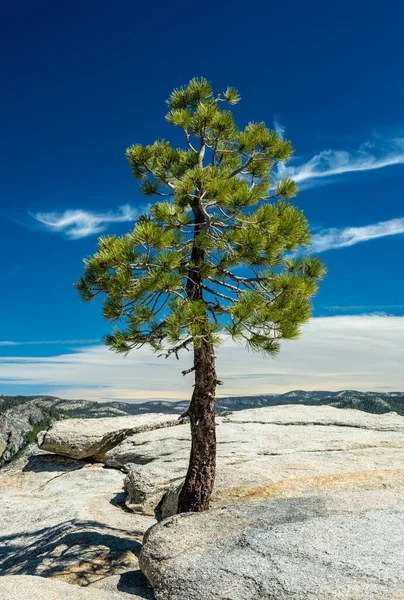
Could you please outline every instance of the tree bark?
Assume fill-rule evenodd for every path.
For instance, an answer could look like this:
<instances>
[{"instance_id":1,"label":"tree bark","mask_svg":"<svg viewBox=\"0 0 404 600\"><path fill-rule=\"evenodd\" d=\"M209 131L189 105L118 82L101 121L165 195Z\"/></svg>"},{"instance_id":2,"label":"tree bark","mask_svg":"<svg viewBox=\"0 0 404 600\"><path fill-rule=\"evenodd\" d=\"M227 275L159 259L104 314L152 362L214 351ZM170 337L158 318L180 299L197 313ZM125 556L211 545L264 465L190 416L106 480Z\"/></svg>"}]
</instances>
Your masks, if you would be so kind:
<instances>
[{"instance_id":1,"label":"tree bark","mask_svg":"<svg viewBox=\"0 0 404 600\"><path fill-rule=\"evenodd\" d=\"M215 366L214 350L211 343L203 340L199 346L194 348L195 370L195 385L188 413L190 418L192 442L189 466L184 484L179 499L178 512L199 512L207 510L214 483L216 462L215 410L214 406L217 381Z\"/></svg>"},{"instance_id":2,"label":"tree bark","mask_svg":"<svg viewBox=\"0 0 404 600\"><path fill-rule=\"evenodd\" d=\"M208 325L208 317L206 313L206 335L194 341L194 357L195 383L188 413L190 420L192 442L189 465L185 481L179 499L178 512L200 512L207 509L214 482L216 462L215 404L215 395L217 383L214 350ZM194 242L191 255L191 267L188 274L186 289L188 298L192 300L203 300L201 267L204 263L206 256L205 249L198 247L197 236L206 229L208 225L200 200L196 199L192 205L195 220L194 237Z\"/></svg>"}]
</instances>

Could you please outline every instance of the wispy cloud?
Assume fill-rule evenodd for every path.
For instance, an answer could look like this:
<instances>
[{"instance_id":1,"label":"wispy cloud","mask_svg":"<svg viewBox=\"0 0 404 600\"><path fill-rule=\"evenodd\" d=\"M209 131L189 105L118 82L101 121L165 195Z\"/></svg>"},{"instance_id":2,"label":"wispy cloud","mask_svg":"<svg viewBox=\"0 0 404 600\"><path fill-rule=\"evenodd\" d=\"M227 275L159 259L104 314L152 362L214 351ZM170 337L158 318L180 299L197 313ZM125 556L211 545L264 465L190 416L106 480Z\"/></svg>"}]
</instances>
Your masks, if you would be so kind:
<instances>
[{"instance_id":1,"label":"wispy cloud","mask_svg":"<svg viewBox=\"0 0 404 600\"><path fill-rule=\"evenodd\" d=\"M274 128L279 137L283 139L285 135L286 129L284 125L280 122L279 117L275 115L274 122Z\"/></svg>"},{"instance_id":2,"label":"wispy cloud","mask_svg":"<svg viewBox=\"0 0 404 600\"><path fill-rule=\"evenodd\" d=\"M106 230L111 223L116 223L132 221L137 218L139 211L127 204L121 206L115 211L100 212L81 210L67 210L63 212L39 212L32 214L33 218L51 231L64 233L69 239L77 239L100 233Z\"/></svg>"},{"instance_id":3,"label":"wispy cloud","mask_svg":"<svg viewBox=\"0 0 404 600\"><path fill-rule=\"evenodd\" d=\"M0 347L9 346L16 346L39 345L73 345L90 344L94 343L99 342L99 338L95 339L89 339L57 340L35 341L0 341Z\"/></svg>"},{"instance_id":4,"label":"wispy cloud","mask_svg":"<svg viewBox=\"0 0 404 600\"><path fill-rule=\"evenodd\" d=\"M310 251L315 252L323 252L327 250L352 246L359 243L383 237L396 235L404 233L404 218L399 218L381 222L375 224L359 227L331 228L321 230L312 236L312 243Z\"/></svg>"},{"instance_id":5,"label":"wispy cloud","mask_svg":"<svg viewBox=\"0 0 404 600\"><path fill-rule=\"evenodd\" d=\"M324 309L330 312L342 314L354 314L352 313L360 314L379 313L388 314L392 312L400 312L404 311L404 304L391 304L389 305L337 305L323 306Z\"/></svg>"},{"instance_id":6,"label":"wispy cloud","mask_svg":"<svg viewBox=\"0 0 404 600\"><path fill-rule=\"evenodd\" d=\"M278 177L290 177L300 184L300 188L308 188L318 184L318 180L323 179L322 184L331 182L335 177L350 173L379 169L404 163L404 138L396 138L389 140L384 140L379 137L364 143L357 149L352 151L327 149L322 151L306 162L299 165L279 165L278 172Z\"/></svg>"},{"instance_id":7,"label":"wispy cloud","mask_svg":"<svg viewBox=\"0 0 404 600\"><path fill-rule=\"evenodd\" d=\"M294 341L284 341L280 355L275 360L248 352L241 346L228 341L217 350L220 377L224 384L218 392L223 396L285 392L291 389L378 389L382 386L404 390L404 347L402 343L404 332L404 317L364 315L360 316L335 316L313 319L302 328L301 339ZM183 377L180 371L191 366L191 358L187 352L177 361L163 360L144 348L133 352L123 358L98 345L82 347L75 352L41 357L0 357L0 384L2 388L7 385L18 393L23 389L53 394L63 397L97 399L130 399L137 400L155 398L176 399L191 398L193 376Z\"/></svg>"}]
</instances>

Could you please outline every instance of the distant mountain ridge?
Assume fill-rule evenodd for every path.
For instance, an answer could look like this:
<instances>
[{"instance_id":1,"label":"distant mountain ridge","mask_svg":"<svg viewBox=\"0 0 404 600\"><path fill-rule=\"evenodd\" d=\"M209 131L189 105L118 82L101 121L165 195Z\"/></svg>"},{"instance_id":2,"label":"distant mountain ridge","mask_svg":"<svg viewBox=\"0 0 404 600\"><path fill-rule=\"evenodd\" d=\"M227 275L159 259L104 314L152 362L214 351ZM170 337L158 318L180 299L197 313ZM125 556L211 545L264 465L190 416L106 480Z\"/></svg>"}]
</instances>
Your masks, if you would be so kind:
<instances>
[{"instance_id":1,"label":"distant mountain ridge","mask_svg":"<svg viewBox=\"0 0 404 600\"><path fill-rule=\"evenodd\" d=\"M84 400L72 400L43 395L38 396L0 396L0 467L11 460L35 439L35 434L41 429L46 429L52 421L69 418L95 418L142 414L147 413L184 413L187 409L189 400L174 401L154 400L138 404L118 401L108 402L99 402ZM337 392L295 390L282 394L275 394L218 398L216 402L216 414L253 408L292 404L317 405L327 405L339 408L350 408L377 414L392 412L404 416L404 392L363 392L352 390L342 390Z\"/></svg>"},{"instance_id":2,"label":"distant mountain ridge","mask_svg":"<svg viewBox=\"0 0 404 600\"><path fill-rule=\"evenodd\" d=\"M216 400L217 412L232 410L242 410L248 408L289 404L324 405L329 405L341 408L355 408L367 412L379 414L392 411L404 416L404 392L363 392L355 390L327 391L317 391L294 390L281 394L268 394L248 396L239 396L220 398ZM36 396L0 396L0 414L13 407L33 401L39 408L53 412L55 417L67 418L72 417L94 418L141 414L146 412L181 413L185 411L188 405L188 400L173 401L165 400L153 400L140 403L133 403L117 401L101 402L82 400L63 399L53 396L40 395Z\"/></svg>"}]
</instances>

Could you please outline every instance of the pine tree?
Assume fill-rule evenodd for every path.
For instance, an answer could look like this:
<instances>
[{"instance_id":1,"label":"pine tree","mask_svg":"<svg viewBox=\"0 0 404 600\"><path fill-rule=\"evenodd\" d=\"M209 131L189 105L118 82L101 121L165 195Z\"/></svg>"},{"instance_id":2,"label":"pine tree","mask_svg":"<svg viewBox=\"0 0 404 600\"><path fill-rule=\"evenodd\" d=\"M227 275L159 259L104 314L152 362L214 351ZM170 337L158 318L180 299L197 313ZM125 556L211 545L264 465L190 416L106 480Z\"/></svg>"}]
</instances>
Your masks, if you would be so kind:
<instances>
[{"instance_id":1,"label":"pine tree","mask_svg":"<svg viewBox=\"0 0 404 600\"><path fill-rule=\"evenodd\" d=\"M287 161L292 153L292 145L262 123L250 122L242 131L235 126L232 113L226 106L238 104L240 94L231 86L221 95L214 96L207 79L195 78L186 86L174 90L168 100L167 122L182 130L184 135L184 148L174 148L165 140L148 145L135 144L127 149L126 156L144 195L158 198L147 214L138 219L133 230L121 237L109 236L99 238L96 254L85 260L85 272L76 285L83 299L87 302L100 293L104 297L103 314L106 319L117 324L117 328L105 337L105 343L114 351L125 354L146 345L167 358L185 349L193 351L193 367L184 373L194 372L195 384L188 412L191 427L192 443L189 467L179 501L179 512L206 510L214 483L216 450L214 403L217 384L214 349L226 335L250 349L273 356L278 353L281 339L297 339L300 325L309 320L311 309L310 300L325 269L319 259L297 251L309 245L310 236L305 216L289 201L298 191L292 179L270 180L270 173L277 161Z\"/></svg>"}]
</instances>

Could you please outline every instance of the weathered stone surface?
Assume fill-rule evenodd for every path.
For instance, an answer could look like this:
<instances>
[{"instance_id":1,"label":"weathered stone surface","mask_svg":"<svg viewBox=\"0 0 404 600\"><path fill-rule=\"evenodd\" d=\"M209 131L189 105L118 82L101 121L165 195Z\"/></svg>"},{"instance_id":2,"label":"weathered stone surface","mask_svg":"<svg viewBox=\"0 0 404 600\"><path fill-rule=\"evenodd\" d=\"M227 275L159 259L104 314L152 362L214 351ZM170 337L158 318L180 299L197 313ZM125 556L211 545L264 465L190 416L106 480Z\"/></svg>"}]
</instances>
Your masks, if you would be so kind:
<instances>
[{"instance_id":1,"label":"weathered stone surface","mask_svg":"<svg viewBox=\"0 0 404 600\"><path fill-rule=\"evenodd\" d=\"M0 575L38 575L42 577L60 579L68 583L84 586L98 586L102 589L132 593L132 599L149 597L145 581L138 568L137 556L140 550L143 533L155 521L148 517L124 511L123 474L119 470L108 469L100 464L90 464L77 460L36 451L33 455L27 454L0 471Z\"/></svg>"},{"instance_id":2,"label":"weathered stone surface","mask_svg":"<svg viewBox=\"0 0 404 600\"><path fill-rule=\"evenodd\" d=\"M80 587L52 579L48 579L41 577L20 575L18 576L6 576L0 578L0 600L140 600L147 596L135 596L124 593L106 591L102 591L98 589Z\"/></svg>"},{"instance_id":3,"label":"weathered stone surface","mask_svg":"<svg viewBox=\"0 0 404 600\"><path fill-rule=\"evenodd\" d=\"M373 415L327 407L283 406L234 413L218 418L218 471L211 507L220 509L200 515L184 515L167 519L148 532L140 563L156 590L156 600L244 600L265 598L303 600L404 600L401 564L403 560L404 418L393 414ZM87 600L86 591L89 599L107 600L152 598L139 567L138 556L144 531L155 522L153 518L124 510L123 478L128 493L125 504L133 510L151 513L169 487L169 493L159 509L164 518L175 510L179 486L186 472L190 447L189 424L179 424L175 414L155 429L135 416L137 426L110 428L122 419L81 420L80 443L74 437L74 421L66 421L66 430L59 438L73 436L69 451L89 453L114 468L35 450L0 471L0 576L0 600L37 600L59 600L59 590L36 589L43 581L19 589L32 591L31 596L7 596L7 576L34 575L75 585L62 600ZM101 421L109 421L95 432Z\"/></svg>"},{"instance_id":4,"label":"weathered stone surface","mask_svg":"<svg viewBox=\"0 0 404 600\"><path fill-rule=\"evenodd\" d=\"M156 507L154 513L157 520L160 521L174 515L178 513L178 509L179 499L183 486L185 480L184 480L178 484L172 484L165 493Z\"/></svg>"},{"instance_id":5,"label":"weathered stone surface","mask_svg":"<svg viewBox=\"0 0 404 600\"><path fill-rule=\"evenodd\" d=\"M180 482L186 472L191 444L190 437L189 424L179 425L173 427L141 433L128 437L118 446L107 452L104 458L105 464L110 467L123 468L128 474L124 484L127 492L127 506L133 510L142 511L152 515L156 505L171 484Z\"/></svg>"},{"instance_id":6,"label":"weathered stone surface","mask_svg":"<svg viewBox=\"0 0 404 600\"><path fill-rule=\"evenodd\" d=\"M402 494L388 491L330 494L320 497L273 500L245 504L206 513L177 515L153 527L146 533L140 557L140 565L153 587L156 600L306 600L397 600L404 598L404 544L404 507Z\"/></svg>"},{"instance_id":7,"label":"weathered stone surface","mask_svg":"<svg viewBox=\"0 0 404 600\"><path fill-rule=\"evenodd\" d=\"M227 421L245 423L267 423L285 425L327 425L386 431L404 431L404 418L393 412L382 414L372 414L352 409L343 409L325 406L285 405L266 408L257 408L231 413L223 419Z\"/></svg>"},{"instance_id":8,"label":"weathered stone surface","mask_svg":"<svg viewBox=\"0 0 404 600\"><path fill-rule=\"evenodd\" d=\"M28 403L15 406L0 414L0 467L10 461L16 453L18 453L26 444L24 437L26 433L30 432L34 426L42 421L46 417L45 412L40 409L33 401Z\"/></svg>"},{"instance_id":9,"label":"weathered stone surface","mask_svg":"<svg viewBox=\"0 0 404 600\"><path fill-rule=\"evenodd\" d=\"M107 466L118 468L123 467L129 463L141 465L147 465L159 460L165 463L174 465L178 460L182 460L189 455L190 449L190 428L188 423L169 428L140 433L126 437L123 441L105 454L104 461Z\"/></svg>"},{"instance_id":10,"label":"weathered stone surface","mask_svg":"<svg viewBox=\"0 0 404 600\"><path fill-rule=\"evenodd\" d=\"M317 407L288 405L284 406L246 410L217 418L218 459L216 481L211 503L213 509L233 502L325 493L331 489L362 490L383 488L404 489L404 418L395 414L373 415L350 409L338 409L326 406ZM125 483L128 494L128 507L152 514L162 495L170 486L181 483L186 473L190 447L189 424L183 424L173 428L157 430L128 437L105 455L105 464L123 468L129 473ZM164 504L159 508L166 517L170 512Z\"/></svg>"},{"instance_id":11,"label":"weathered stone surface","mask_svg":"<svg viewBox=\"0 0 404 600\"><path fill-rule=\"evenodd\" d=\"M118 444L129 435L175 425L178 421L178 415L154 414L144 414L142 415L93 419L70 419L55 422L46 432L38 435L38 443L40 448L47 451L77 459L90 458L102 461L106 452Z\"/></svg>"}]
</instances>

